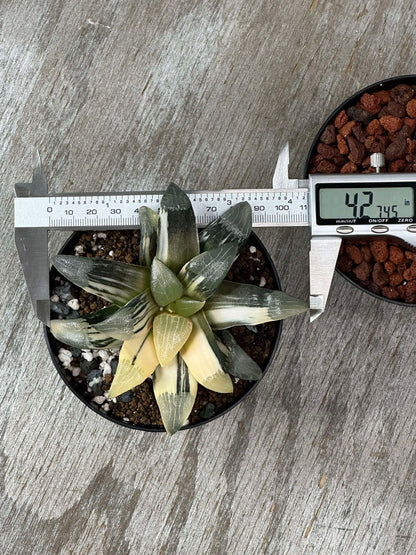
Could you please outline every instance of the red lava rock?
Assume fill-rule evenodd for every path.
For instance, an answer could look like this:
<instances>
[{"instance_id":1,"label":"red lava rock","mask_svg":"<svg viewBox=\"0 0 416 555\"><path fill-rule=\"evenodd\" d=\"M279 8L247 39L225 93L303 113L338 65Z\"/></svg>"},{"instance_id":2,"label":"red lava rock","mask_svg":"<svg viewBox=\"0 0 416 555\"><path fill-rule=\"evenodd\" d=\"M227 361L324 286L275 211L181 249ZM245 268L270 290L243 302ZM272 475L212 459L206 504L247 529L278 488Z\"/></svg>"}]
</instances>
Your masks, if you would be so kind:
<instances>
[{"instance_id":1,"label":"red lava rock","mask_svg":"<svg viewBox=\"0 0 416 555\"><path fill-rule=\"evenodd\" d=\"M348 146L350 150L349 159L353 163L357 164L361 163L365 155L365 150L364 145L355 138L351 136L348 136L347 139Z\"/></svg>"},{"instance_id":2,"label":"red lava rock","mask_svg":"<svg viewBox=\"0 0 416 555\"><path fill-rule=\"evenodd\" d=\"M336 141L337 139L337 144L339 151L342 155L345 155L349 153L349 150L346 142L344 138L343 138L341 134L337 134Z\"/></svg>"},{"instance_id":3,"label":"red lava rock","mask_svg":"<svg viewBox=\"0 0 416 555\"><path fill-rule=\"evenodd\" d=\"M349 273L351 270L353 265L353 261L347 256L343 254L340 254L339 258L338 256L337 266L341 271L345 273Z\"/></svg>"},{"instance_id":4,"label":"red lava rock","mask_svg":"<svg viewBox=\"0 0 416 555\"><path fill-rule=\"evenodd\" d=\"M403 276L402 274L398 272L393 272L395 273L390 274L390 285L394 287L395 287L403 283Z\"/></svg>"},{"instance_id":5,"label":"red lava rock","mask_svg":"<svg viewBox=\"0 0 416 555\"><path fill-rule=\"evenodd\" d=\"M336 172L336 168L335 164L334 164L328 160L321 160L317 166L317 168L318 172L328 174L334 173Z\"/></svg>"},{"instance_id":6,"label":"red lava rock","mask_svg":"<svg viewBox=\"0 0 416 555\"><path fill-rule=\"evenodd\" d=\"M365 245L360 248L363 258L366 262L370 262L372 258L372 256L370 248L366 245Z\"/></svg>"},{"instance_id":7,"label":"red lava rock","mask_svg":"<svg viewBox=\"0 0 416 555\"><path fill-rule=\"evenodd\" d=\"M386 111L386 115L391 115L396 117L403 118L406 116L406 110L404 106L396 102L392 101L391 101L386 105L385 109Z\"/></svg>"},{"instance_id":8,"label":"red lava rock","mask_svg":"<svg viewBox=\"0 0 416 555\"><path fill-rule=\"evenodd\" d=\"M375 116L362 108L356 106L352 106L346 110L346 112L349 118L358 122L360 122L365 125L369 124L369 123L374 117Z\"/></svg>"},{"instance_id":9,"label":"red lava rock","mask_svg":"<svg viewBox=\"0 0 416 555\"><path fill-rule=\"evenodd\" d=\"M336 142L337 133L336 129L334 125L330 124L325 129L320 138L320 140L324 143L328 145L332 144Z\"/></svg>"},{"instance_id":10,"label":"red lava rock","mask_svg":"<svg viewBox=\"0 0 416 555\"><path fill-rule=\"evenodd\" d=\"M384 268L388 275L389 273L389 275L393 274L396 268L395 264L389 260L387 260L384 264Z\"/></svg>"},{"instance_id":11,"label":"red lava rock","mask_svg":"<svg viewBox=\"0 0 416 555\"><path fill-rule=\"evenodd\" d=\"M395 300L399 299L399 293L397 289L395 287L391 286L390 287L386 286L387 287L382 287L381 291L382 295L388 299Z\"/></svg>"},{"instance_id":12,"label":"red lava rock","mask_svg":"<svg viewBox=\"0 0 416 555\"><path fill-rule=\"evenodd\" d=\"M413 261L410 267L403 272L403 276L405 280L409 281L412 280L416 278L416 262Z\"/></svg>"},{"instance_id":13,"label":"red lava rock","mask_svg":"<svg viewBox=\"0 0 416 555\"><path fill-rule=\"evenodd\" d=\"M389 163L388 168L389 172L396 173L394 172L399 173L404 171L407 165L406 161L404 160L394 160L393 162Z\"/></svg>"},{"instance_id":14,"label":"red lava rock","mask_svg":"<svg viewBox=\"0 0 416 555\"><path fill-rule=\"evenodd\" d=\"M382 264L378 262L377 261L374 265L372 273L372 278L375 284L379 287L381 287L385 285L389 282L389 277L387 273L385 272Z\"/></svg>"},{"instance_id":15,"label":"red lava rock","mask_svg":"<svg viewBox=\"0 0 416 555\"><path fill-rule=\"evenodd\" d=\"M362 127L361 123L357 123L357 124L353 126L352 131L353 134L359 142L364 143L365 139L366 139L367 135L366 131Z\"/></svg>"},{"instance_id":16,"label":"red lava rock","mask_svg":"<svg viewBox=\"0 0 416 555\"><path fill-rule=\"evenodd\" d=\"M410 130L411 133L413 133L416 127L416 119L405 117L404 120L404 124L408 126Z\"/></svg>"},{"instance_id":17,"label":"red lava rock","mask_svg":"<svg viewBox=\"0 0 416 555\"><path fill-rule=\"evenodd\" d=\"M402 121L399 117L392 116L387 115L380 118L380 122L383 127L390 133L394 133L399 130L402 126Z\"/></svg>"},{"instance_id":18,"label":"red lava rock","mask_svg":"<svg viewBox=\"0 0 416 555\"><path fill-rule=\"evenodd\" d=\"M381 135L385 133L385 131L381 125L379 120L378 119L374 119L367 125L366 130L369 135Z\"/></svg>"},{"instance_id":19,"label":"red lava rock","mask_svg":"<svg viewBox=\"0 0 416 555\"><path fill-rule=\"evenodd\" d=\"M400 247L393 245L392 244L389 248L389 252L388 257L390 261L394 264L398 264L402 263L404 259L404 255L402 250Z\"/></svg>"},{"instance_id":20,"label":"red lava rock","mask_svg":"<svg viewBox=\"0 0 416 555\"><path fill-rule=\"evenodd\" d=\"M360 264L363 260L362 254L359 248L355 245L347 243L345 246L345 251L348 256L353 260L354 264Z\"/></svg>"},{"instance_id":21,"label":"red lava rock","mask_svg":"<svg viewBox=\"0 0 416 555\"><path fill-rule=\"evenodd\" d=\"M406 105L414 96L414 91L410 85L404 84L400 84L393 88L390 93L392 99L400 104Z\"/></svg>"},{"instance_id":22,"label":"red lava rock","mask_svg":"<svg viewBox=\"0 0 416 555\"><path fill-rule=\"evenodd\" d=\"M391 100L391 96L388 90L381 90L374 93L373 92L373 96L375 96L381 104L386 104Z\"/></svg>"},{"instance_id":23,"label":"red lava rock","mask_svg":"<svg viewBox=\"0 0 416 555\"><path fill-rule=\"evenodd\" d=\"M406 111L408 115L412 118L416 118L416 99L411 99L406 105Z\"/></svg>"},{"instance_id":24,"label":"red lava rock","mask_svg":"<svg viewBox=\"0 0 416 555\"><path fill-rule=\"evenodd\" d=\"M405 251L405 257L406 259L416 261L416 252L409 251Z\"/></svg>"},{"instance_id":25,"label":"red lava rock","mask_svg":"<svg viewBox=\"0 0 416 555\"><path fill-rule=\"evenodd\" d=\"M348 121L348 117L344 109L336 116L334 123L334 124L337 129L339 129L345 125Z\"/></svg>"},{"instance_id":26,"label":"red lava rock","mask_svg":"<svg viewBox=\"0 0 416 555\"><path fill-rule=\"evenodd\" d=\"M410 154L416 154L416 140L413 140L408 138L407 140L406 138L407 148L407 149Z\"/></svg>"},{"instance_id":27,"label":"red lava rock","mask_svg":"<svg viewBox=\"0 0 416 555\"><path fill-rule=\"evenodd\" d=\"M357 278L361 281L365 281L369 278L373 268L371 264L369 262L363 261L358 265L352 271Z\"/></svg>"},{"instance_id":28,"label":"red lava rock","mask_svg":"<svg viewBox=\"0 0 416 555\"><path fill-rule=\"evenodd\" d=\"M406 153L407 149L407 142L405 138L401 136L397 136L385 150L385 159L388 161L393 161L403 157Z\"/></svg>"},{"instance_id":29,"label":"red lava rock","mask_svg":"<svg viewBox=\"0 0 416 555\"><path fill-rule=\"evenodd\" d=\"M342 166L340 170L340 173L343 174L348 174L355 173L358 171L358 167L355 163L351 162L348 162Z\"/></svg>"},{"instance_id":30,"label":"red lava rock","mask_svg":"<svg viewBox=\"0 0 416 555\"><path fill-rule=\"evenodd\" d=\"M322 155L325 159L330 160L334 158L335 157L339 156L339 151L336 147L323 143L319 143L317 147L317 149L318 153Z\"/></svg>"},{"instance_id":31,"label":"red lava rock","mask_svg":"<svg viewBox=\"0 0 416 555\"><path fill-rule=\"evenodd\" d=\"M380 111L382 104L379 98L373 94L365 93L361 96L360 102L363 108L368 112L372 114L376 114Z\"/></svg>"},{"instance_id":32,"label":"red lava rock","mask_svg":"<svg viewBox=\"0 0 416 555\"><path fill-rule=\"evenodd\" d=\"M347 138L352 133L352 129L356 124L356 122L354 121L348 121L343 127L339 129L339 133L345 138Z\"/></svg>"},{"instance_id":33,"label":"red lava rock","mask_svg":"<svg viewBox=\"0 0 416 555\"><path fill-rule=\"evenodd\" d=\"M369 246L372 254L376 262L385 262L388 258L388 251L387 242L384 240L378 240L374 241L370 241Z\"/></svg>"}]
</instances>

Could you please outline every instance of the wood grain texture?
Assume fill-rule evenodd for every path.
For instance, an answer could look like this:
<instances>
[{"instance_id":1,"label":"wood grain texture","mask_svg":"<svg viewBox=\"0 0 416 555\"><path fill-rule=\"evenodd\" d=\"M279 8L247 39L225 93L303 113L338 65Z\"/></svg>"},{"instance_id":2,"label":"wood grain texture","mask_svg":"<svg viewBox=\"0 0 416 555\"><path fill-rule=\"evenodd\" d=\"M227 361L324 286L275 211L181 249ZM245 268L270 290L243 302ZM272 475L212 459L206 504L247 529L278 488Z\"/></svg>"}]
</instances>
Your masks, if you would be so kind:
<instances>
[{"instance_id":1,"label":"wood grain texture","mask_svg":"<svg viewBox=\"0 0 416 555\"><path fill-rule=\"evenodd\" d=\"M326 313L310 326L306 315L285 322L279 353L269 374L246 401L224 417L202 428L168 437L120 429L88 410L65 388L49 360L40 325L33 316L13 241L13 183L30 179L33 145L40 149L52 191L159 189L172 180L189 189L263 187L270 184L278 150L290 139L293 176L301 176L309 146L324 118L345 98L363 86L383 78L413 72L414 8L409 0L346 2L335 0L182 1L4 0L0 5L0 206L3 234L1 246L0 361L2 386L0 391L1 477L0 543L3 553L158 554L329 554L415 554L416 484L414 334L416 311L375 300L335 276ZM260 235L272 252L286 292L308 298L308 232L304 229L263 230ZM51 251L62 242L62 233L51 235Z\"/></svg>"}]
</instances>

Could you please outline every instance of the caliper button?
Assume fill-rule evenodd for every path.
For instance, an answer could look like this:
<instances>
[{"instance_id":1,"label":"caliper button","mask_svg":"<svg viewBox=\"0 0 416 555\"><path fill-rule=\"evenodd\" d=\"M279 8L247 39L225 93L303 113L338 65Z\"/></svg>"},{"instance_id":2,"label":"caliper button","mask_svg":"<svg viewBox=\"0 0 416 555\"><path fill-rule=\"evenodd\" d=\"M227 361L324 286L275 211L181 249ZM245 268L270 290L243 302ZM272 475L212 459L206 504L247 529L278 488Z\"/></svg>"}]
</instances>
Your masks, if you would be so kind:
<instances>
[{"instance_id":1,"label":"caliper button","mask_svg":"<svg viewBox=\"0 0 416 555\"><path fill-rule=\"evenodd\" d=\"M386 233L390 230L389 229L387 226L383 225L376 225L371 228L371 232L380 234L382 233Z\"/></svg>"},{"instance_id":2,"label":"caliper button","mask_svg":"<svg viewBox=\"0 0 416 555\"><path fill-rule=\"evenodd\" d=\"M408 232L416 233L416 224L411 224L413 225L410 225L406 228Z\"/></svg>"},{"instance_id":3,"label":"caliper button","mask_svg":"<svg viewBox=\"0 0 416 555\"><path fill-rule=\"evenodd\" d=\"M340 226L336 228L336 232L340 234L349 234L353 232L354 231L353 227L349 226Z\"/></svg>"}]
</instances>

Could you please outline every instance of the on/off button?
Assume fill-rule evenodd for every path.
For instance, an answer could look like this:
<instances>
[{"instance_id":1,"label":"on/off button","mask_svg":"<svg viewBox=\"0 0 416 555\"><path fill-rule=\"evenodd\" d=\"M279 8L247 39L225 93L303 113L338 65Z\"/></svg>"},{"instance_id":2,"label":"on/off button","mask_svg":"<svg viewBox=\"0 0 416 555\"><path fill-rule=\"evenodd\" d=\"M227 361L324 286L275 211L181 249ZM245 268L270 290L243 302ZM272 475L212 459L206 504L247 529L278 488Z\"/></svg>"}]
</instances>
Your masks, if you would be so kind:
<instances>
[{"instance_id":1,"label":"on/off button","mask_svg":"<svg viewBox=\"0 0 416 555\"><path fill-rule=\"evenodd\" d=\"M371 228L371 232L379 234L386 233L390 230L389 229L387 226L383 225L376 225Z\"/></svg>"}]
</instances>

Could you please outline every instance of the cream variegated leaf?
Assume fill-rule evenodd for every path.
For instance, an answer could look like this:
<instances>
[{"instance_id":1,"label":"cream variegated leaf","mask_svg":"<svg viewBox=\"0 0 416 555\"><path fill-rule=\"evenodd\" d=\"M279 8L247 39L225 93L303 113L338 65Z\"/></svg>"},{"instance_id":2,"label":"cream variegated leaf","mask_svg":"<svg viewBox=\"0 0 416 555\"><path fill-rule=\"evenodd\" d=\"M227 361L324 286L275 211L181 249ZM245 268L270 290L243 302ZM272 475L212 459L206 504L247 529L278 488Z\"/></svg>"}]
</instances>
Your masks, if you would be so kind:
<instances>
[{"instance_id":1,"label":"cream variegated leaf","mask_svg":"<svg viewBox=\"0 0 416 555\"><path fill-rule=\"evenodd\" d=\"M213 391L221 393L231 393L233 390L233 385L230 376L224 372L221 363L202 328L198 318L194 314L191 318L193 326L191 334L188 340L180 352L190 372L199 384Z\"/></svg>"},{"instance_id":2,"label":"cream variegated leaf","mask_svg":"<svg viewBox=\"0 0 416 555\"><path fill-rule=\"evenodd\" d=\"M122 306L149 286L150 280L150 273L149 269L142 266L129 264L110 260L69 255L57 255L53 260L53 264L60 273L70 281L86 291L101 297L119 306Z\"/></svg>"},{"instance_id":3,"label":"cream variegated leaf","mask_svg":"<svg viewBox=\"0 0 416 555\"><path fill-rule=\"evenodd\" d=\"M194 404L197 392L197 382L189 371L184 361L178 353L170 363L163 367L159 366L156 369L153 380L153 388L155 396L161 415L163 423L168 434L172 435L182 427L186 422Z\"/></svg>"},{"instance_id":4,"label":"cream variegated leaf","mask_svg":"<svg viewBox=\"0 0 416 555\"><path fill-rule=\"evenodd\" d=\"M150 282L152 295L159 306L163 307L180 298L183 292L183 287L181 283L174 273L164 264L159 260L156 257L151 264L151 280Z\"/></svg>"},{"instance_id":5,"label":"cream variegated leaf","mask_svg":"<svg viewBox=\"0 0 416 555\"><path fill-rule=\"evenodd\" d=\"M176 274L185 263L199 254L199 243L195 217L190 201L186 194L178 187L175 184L171 183L165 192L161 200L158 228L157 258L172 270Z\"/></svg>"},{"instance_id":6,"label":"cream variegated leaf","mask_svg":"<svg viewBox=\"0 0 416 555\"><path fill-rule=\"evenodd\" d=\"M139 210L140 232L140 242L139 261L142 266L150 267L152 261L155 256L157 247L158 214L154 211L146 206L142 206Z\"/></svg>"},{"instance_id":7,"label":"cream variegated leaf","mask_svg":"<svg viewBox=\"0 0 416 555\"><path fill-rule=\"evenodd\" d=\"M192 323L190 319L174 314L163 312L154 318L153 325L153 333L156 352L160 365L164 366L172 360L186 342L192 330Z\"/></svg>"},{"instance_id":8,"label":"cream variegated leaf","mask_svg":"<svg viewBox=\"0 0 416 555\"><path fill-rule=\"evenodd\" d=\"M222 282L236 257L238 247L237 243L227 243L197 256L184 265L177 276L184 285L184 295L188 296L197 300L204 301L210 297Z\"/></svg>"},{"instance_id":9,"label":"cream variegated leaf","mask_svg":"<svg viewBox=\"0 0 416 555\"><path fill-rule=\"evenodd\" d=\"M151 328L154 315L158 313L159 308L155 303L149 289L147 289L139 295L131 300L112 315L102 322L95 325L96 329L101 332L123 341L127 340L138 334L147 334Z\"/></svg>"},{"instance_id":10,"label":"cream variegated leaf","mask_svg":"<svg viewBox=\"0 0 416 555\"><path fill-rule=\"evenodd\" d=\"M124 342L119 357L119 363L108 394L110 399L116 397L140 384L153 373L158 364L158 360L156 354L153 341L152 332L148 332L145 336L138 335L129 340Z\"/></svg>"},{"instance_id":11,"label":"cream variegated leaf","mask_svg":"<svg viewBox=\"0 0 416 555\"><path fill-rule=\"evenodd\" d=\"M253 285L246 285L224 281L214 294L207 300L204 311L211 326L215 329L224 329L239 325L255 325L271 321L279 320L302 313L307 310L308 306L305 302L292 297L280 291L266 289Z\"/></svg>"},{"instance_id":12,"label":"cream variegated leaf","mask_svg":"<svg viewBox=\"0 0 416 555\"><path fill-rule=\"evenodd\" d=\"M201 252L206 251L226 243L233 242L238 242L238 252L241 250L250 234L252 229L252 211L249 202L240 202L226 211L219 217L213 221L200 231L199 235Z\"/></svg>"},{"instance_id":13,"label":"cream variegated leaf","mask_svg":"<svg viewBox=\"0 0 416 555\"><path fill-rule=\"evenodd\" d=\"M120 309L115 305L111 305L96 312L80 318L63 320L57 319L51 320L50 327L51 332L54 337L63 343L81 349L98 349L115 348L122 344L120 340L115 338L108 334L101 331L96 328L96 324L105 320Z\"/></svg>"}]
</instances>

